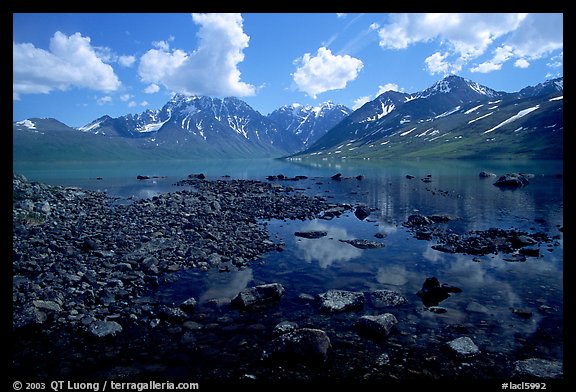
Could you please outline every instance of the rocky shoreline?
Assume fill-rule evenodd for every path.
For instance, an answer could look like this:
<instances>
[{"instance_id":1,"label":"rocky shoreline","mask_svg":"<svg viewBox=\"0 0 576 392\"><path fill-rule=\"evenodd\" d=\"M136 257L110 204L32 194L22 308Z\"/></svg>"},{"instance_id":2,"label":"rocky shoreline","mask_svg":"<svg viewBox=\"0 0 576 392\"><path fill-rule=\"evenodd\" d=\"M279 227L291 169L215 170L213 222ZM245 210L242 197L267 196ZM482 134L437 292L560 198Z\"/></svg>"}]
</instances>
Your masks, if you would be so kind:
<instances>
[{"instance_id":1,"label":"rocky shoreline","mask_svg":"<svg viewBox=\"0 0 576 392\"><path fill-rule=\"evenodd\" d=\"M512 360L496 353L485 353L466 335L438 344L437 351L423 355L406 347L394 336L399 322L390 310L406 305L407 299L387 289L368 293L332 290L313 296L299 294L297 299L304 310L313 314L285 315L275 312L274 306L284 298L285 290L279 283L267 282L241 291L232 301L199 310L194 297L177 304L162 304L154 295L157 288L176 279L178 272L191 269L227 271L245 268L265 253L283 251L285 244L271 241L263 223L270 219L292 220L331 219L353 209L361 221L371 213L365 207L327 202L327 198L307 195L280 183L229 179L207 180L201 175L192 175L176 184L191 188L123 204L103 193L68 187L56 187L27 181L23 176L13 175L13 297L14 369L17 375L34 373L39 377L91 377L131 379L162 375L178 378L188 377L191 368L199 379L265 379L269 380L351 378L384 380L437 379L447 375L462 378L540 377L562 379L562 362L530 357L529 362ZM459 236L438 227L449 217L413 215L404 224L418 239L438 239L438 251L483 255L500 251L535 257L536 243L554 243L546 235L509 231L492 231ZM216 352L212 344L222 338L231 340L230 352ZM350 358L357 344L376 359ZM376 241L359 240L350 245L366 248L376 248L384 245ZM436 356L447 354L451 365L435 364ZM376 342L388 339L389 351L383 352ZM440 306L428 306L425 311L443 312ZM390 362L393 357L404 357L401 365ZM313 239L317 233L297 233ZM296 318L310 320L306 323L292 321ZM230 365L239 359L245 366ZM349 332L340 332L343 324ZM400 331L400 338L409 333Z\"/></svg>"},{"instance_id":2,"label":"rocky shoreline","mask_svg":"<svg viewBox=\"0 0 576 392\"><path fill-rule=\"evenodd\" d=\"M21 176L15 175L13 181L14 204L13 209L13 329L53 322L86 328L98 335L106 335L104 320L119 319L137 320L154 318L158 310L137 300L171 278L171 274L183 269L198 268L204 270L217 267L221 271L244 267L264 253L282 249L283 243L274 244L258 220L277 219L311 219L330 209L342 212L351 206L336 206L319 197L311 197L276 184L249 180L224 180L208 181L196 176L180 181L176 185L191 185L193 190L184 190L135 201L127 205L114 205L114 199L103 193L31 183ZM109 323L111 335L119 330L118 325Z\"/></svg>"}]
</instances>

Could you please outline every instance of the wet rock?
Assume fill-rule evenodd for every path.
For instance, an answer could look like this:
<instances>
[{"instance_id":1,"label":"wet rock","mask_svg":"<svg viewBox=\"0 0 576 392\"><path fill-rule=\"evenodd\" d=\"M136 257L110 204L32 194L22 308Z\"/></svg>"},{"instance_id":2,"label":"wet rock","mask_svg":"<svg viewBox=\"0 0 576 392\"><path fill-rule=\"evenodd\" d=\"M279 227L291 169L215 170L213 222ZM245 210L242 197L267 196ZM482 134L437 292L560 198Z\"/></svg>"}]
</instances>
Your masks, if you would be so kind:
<instances>
[{"instance_id":1,"label":"wet rock","mask_svg":"<svg viewBox=\"0 0 576 392\"><path fill-rule=\"evenodd\" d=\"M450 221L453 219L452 216L451 216L447 214L432 214L427 217L435 223L445 223Z\"/></svg>"},{"instance_id":2,"label":"wet rock","mask_svg":"<svg viewBox=\"0 0 576 392\"><path fill-rule=\"evenodd\" d=\"M384 247L384 244L380 242L367 240L365 239L353 239L351 240L341 239L338 241L347 243L357 248L362 249L371 249L380 248Z\"/></svg>"},{"instance_id":3,"label":"wet rock","mask_svg":"<svg viewBox=\"0 0 576 392\"><path fill-rule=\"evenodd\" d=\"M377 290L370 293L370 300L373 306L377 308L392 307L396 307L401 305L407 302L407 299L399 293L391 290Z\"/></svg>"},{"instance_id":4,"label":"wet rock","mask_svg":"<svg viewBox=\"0 0 576 392\"><path fill-rule=\"evenodd\" d=\"M366 218L370 215L370 211L369 207L365 206L359 206L355 209L354 213L356 217L360 220L364 220Z\"/></svg>"},{"instance_id":5,"label":"wet rock","mask_svg":"<svg viewBox=\"0 0 576 392\"><path fill-rule=\"evenodd\" d=\"M390 358L388 354L386 353L382 353L376 358L375 363L378 367L382 367L389 364L390 362Z\"/></svg>"},{"instance_id":6,"label":"wet rock","mask_svg":"<svg viewBox=\"0 0 576 392\"><path fill-rule=\"evenodd\" d=\"M307 303L311 303L315 301L316 299L313 295L306 293L300 293L297 298L301 301Z\"/></svg>"},{"instance_id":7,"label":"wet rock","mask_svg":"<svg viewBox=\"0 0 576 392\"><path fill-rule=\"evenodd\" d=\"M284 287L278 283L271 283L247 288L239 292L236 297L232 299L232 305L242 309L255 309L267 306L276 303L283 295L285 291Z\"/></svg>"},{"instance_id":8,"label":"wet rock","mask_svg":"<svg viewBox=\"0 0 576 392\"><path fill-rule=\"evenodd\" d=\"M378 315L367 315L360 317L355 324L355 326L359 333L374 339L381 339L387 337L390 333L392 329L398 322L398 321L394 315L390 313L385 313Z\"/></svg>"},{"instance_id":9,"label":"wet rock","mask_svg":"<svg viewBox=\"0 0 576 392\"><path fill-rule=\"evenodd\" d=\"M505 188L512 188L523 187L529 184L528 178L522 174L516 173L509 173L505 175L500 177L493 185L498 187Z\"/></svg>"},{"instance_id":10,"label":"wet rock","mask_svg":"<svg viewBox=\"0 0 576 392\"><path fill-rule=\"evenodd\" d=\"M468 337L460 337L450 341L446 344L448 349L452 353L457 357L461 359L468 359L478 355L480 351L476 344Z\"/></svg>"},{"instance_id":11,"label":"wet rock","mask_svg":"<svg viewBox=\"0 0 576 392\"><path fill-rule=\"evenodd\" d=\"M409 216L407 222L404 223L404 226L409 227L417 227L426 226L431 224L434 223L431 219L423 215L418 214L414 214Z\"/></svg>"},{"instance_id":12,"label":"wet rock","mask_svg":"<svg viewBox=\"0 0 576 392\"><path fill-rule=\"evenodd\" d=\"M430 306L425 309L433 313L440 314L446 313L448 311L445 307L437 306Z\"/></svg>"},{"instance_id":13,"label":"wet rock","mask_svg":"<svg viewBox=\"0 0 576 392\"><path fill-rule=\"evenodd\" d=\"M273 328L273 334L278 336L295 330L298 328L298 324L294 322L288 321L283 321L279 323Z\"/></svg>"},{"instance_id":14,"label":"wet rock","mask_svg":"<svg viewBox=\"0 0 576 392\"><path fill-rule=\"evenodd\" d=\"M162 319L170 322L177 323L182 322L187 319L188 315L182 309L174 307L170 307L165 305L162 305L158 307L157 315Z\"/></svg>"},{"instance_id":15,"label":"wet rock","mask_svg":"<svg viewBox=\"0 0 576 392\"><path fill-rule=\"evenodd\" d=\"M356 292L332 289L318 295L318 297L320 304L320 311L324 313L333 313L347 311L362 308L365 302L365 295L361 292Z\"/></svg>"},{"instance_id":16,"label":"wet rock","mask_svg":"<svg viewBox=\"0 0 576 392\"><path fill-rule=\"evenodd\" d=\"M526 248L521 248L519 251L520 254L523 255L531 257L539 257L540 253L540 249L537 247L524 247Z\"/></svg>"},{"instance_id":17,"label":"wet rock","mask_svg":"<svg viewBox=\"0 0 576 392\"><path fill-rule=\"evenodd\" d=\"M118 323L114 321L105 321L99 320L90 324L88 328L88 332L94 336L100 338L110 336L114 336L123 331L122 326Z\"/></svg>"},{"instance_id":18,"label":"wet rock","mask_svg":"<svg viewBox=\"0 0 576 392\"><path fill-rule=\"evenodd\" d=\"M44 312L33 306L23 307L19 312L14 312L12 320L14 330L31 326L42 324L48 320L48 315Z\"/></svg>"},{"instance_id":19,"label":"wet rock","mask_svg":"<svg viewBox=\"0 0 576 392\"><path fill-rule=\"evenodd\" d=\"M196 308L197 304L197 302L195 298L191 297L181 303L179 306L181 309L187 312L191 312L192 311Z\"/></svg>"},{"instance_id":20,"label":"wet rock","mask_svg":"<svg viewBox=\"0 0 576 392\"><path fill-rule=\"evenodd\" d=\"M341 173L337 173L332 176L331 177L332 180L340 181L342 179L342 175Z\"/></svg>"},{"instance_id":21,"label":"wet rock","mask_svg":"<svg viewBox=\"0 0 576 392\"><path fill-rule=\"evenodd\" d=\"M530 359L515 361L514 364L514 376L521 377L533 377L545 379L559 379L563 378L563 363L560 361L535 358L528 358Z\"/></svg>"},{"instance_id":22,"label":"wet rock","mask_svg":"<svg viewBox=\"0 0 576 392\"><path fill-rule=\"evenodd\" d=\"M428 229L419 229L415 230L415 238L419 240L431 240L433 235L433 231Z\"/></svg>"},{"instance_id":23,"label":"wet rock","mask_svg":"<svg viewBox=\"0 0 576 392\"><path fill-rule=\"evenodd\" d=\"M462 291L461 289L457 287L444 284L441 285L436 277L430 277L425 280L421 289L416 294L421 298L424 305L428 307L437 305L444 300L450 297L450 293L458 293Z\"/></svg>"},{"instance_id":24,"label":"wet rock","mask_svg":"<svg viewBox=\"0 0 576 392\"><path fill-rule=\"evenodd\" d=\"M511 255L507 255L503 256L503 260L509 262L525 262L526 260L526 256L521 254L509 254Z\"/></svg>"},{"instance_id":25,"label":"wet rock","mask_svg":"<svg viewBox=\"0 0 576 392\"><path fill-rule=\"evenodd\" d=\"M496 174L491 172L483 171L482 170L479 174L479 177L483 178L496 177Z\"/></svg>"},{"instance_id":26,"label":"wet rock","mask_svg":"<svg viewBox=\"0 0 576 392\"><path fill-rule=\"evenodd\" d=\"M522 308L514 308L513 307L512 312L522 318L527 319L531 318L533 316L533 312L531 310Z\"/></svg>"},{"instance_id":27,"label":"wet rock","mask_svg":"<svg viewBox=\"0 0 576 392\"><path fill-rule=\"evenodd\" d=\"M264 354L264 358L272 358L286 360L291 360L299 362L324 362L328 359L329 351L331 348L331 342L325 331L319 329L307 328L303 328L283 334L272 341L269 352Z\"/></svg>"},{"instance_id":28,"label":"wet rock","mask_svg":"<svg viewBox=\"0 0 576 392\"><path fill-rule=\"evenodd\" d=\"M347 206L337 206L328 209L324 211L323 212L320 216L321 219L330 220L336 217L340 216L348 209Z\"/></svg>"},{"instance_id":29,"label":"wet rock","mask_svg":"<svg viewBox=\"0 0 576 392\"><path fill-rule=\"evenodd\" d=\"M61 306L55 302L53 301L36 300L32 302L34 303L33 304L37 309L50 312L61 312L62 310Z\"/></svg>"},{"instance_id":30,"label":"wet rock","mask_svg":"<svg viewBox=\"0 0 576 392\"><path fill-rule=\"evenodd\" d=\"M308 231L298 231L294 233L295 236L303 238L311 239L315 239L323 237L327 235L327 231L317 230L310 230Z\"/></svg>"}]
</instances>

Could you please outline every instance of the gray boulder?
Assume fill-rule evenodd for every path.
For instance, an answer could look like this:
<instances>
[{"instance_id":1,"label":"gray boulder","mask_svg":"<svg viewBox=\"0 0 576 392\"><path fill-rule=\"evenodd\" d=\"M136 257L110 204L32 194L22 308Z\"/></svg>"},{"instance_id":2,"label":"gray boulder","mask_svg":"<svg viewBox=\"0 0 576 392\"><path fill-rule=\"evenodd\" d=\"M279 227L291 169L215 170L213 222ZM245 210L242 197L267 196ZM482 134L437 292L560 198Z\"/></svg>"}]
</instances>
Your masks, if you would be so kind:
<instances>
[{"instance_id":1,"label":"gray boulder","mask_svg":"<svg viewBox=\"0 0 576 392\"><path fill-rule=\"evenodd\" d=\"M300 362L326 362L331 348L331 343L329 338L323 330L310 328L301 328L281 335L273 340L271 344L270 352L263 355L266 357L288 360L294 360Z\"/></svg>"},{"instance_id":2,"label":"gray boulder","mask_svg":"<svg viewBox=\"0 0 576 392\"><path fill-rule=\"evenodd\" d=\"M556 361L534 358L523 360L521 360L514 362L514 375L521 377L534 377L546 379L559 379L563 377L563 365L561 361Z\"/></svg>"},{"instance_id":3,"label":"gray boulder","mask_svg":"<svg viewBox=\"0 0 576 392\"><path fill-rule=\"evenodd\" d=\"M475 356L479 354L480 350L472 340L471 338L467 337L459 337L447 343L447 346L451 353L452 353L457 357L461 359L467 359Z\"/></svg>"},{"instance_id":4,"label":"gray boulder","mask_svg":"<svg viewBox=\"0 0 576 392\"><path fill-rule=\"evenodd\" d=\"M90 324L88 328L89 333L95 336L100 338L110 336L114 336L122 331L122 326L118 323L114 321L105 321L99 320Z\"/></svg>"},{"instance_id":5,"label":"gray boulder","mask_svg":"<svg viewBox=\"0 0 576 392\"><path fill-rule=\"evenodd\" d=\"M324 313L331 313L347 311L361 308L365 302L365 298L363 292L356 292L332 289L318 295L318 297L320 304L320 311Z\"/></svg>"},{"instance_id":6,"label":"gray boulder","mask_svg":"<svg viewBox=\"0 0 576 392\"><path fill-rule=\"evenodd\" d=\"M510 188L521 187L528 185L529 183L528 179L524 175L517 173L509 173L505 175L500 177L493 185L500 187L506 187Z\"/></svg>"},{"instance_id":7,"label":"gray boulder","mask_svg":"<svg viewBox=\"0 0 576 392\"><path fill-rule=\"evenodd\" d=\"M284 295L285 290L281 284L277 283L271 283L247 288L239 292L236 297L232 299L232 305L242 309L256 309L262 307L264 307L277 302Z\"/></svg>"},{"instance_id":8,"label":"gray boulder","mask_svg":"<svg viewBox=\"0 0 576 392\"><path fill-rule=\"evenodd\" d=\"M370 299L373 306L377 308L392 307L396 307L401 305L407 302L406 298L400 294L394 291L388 290L377 290L370 293Z\"/></svg>"},{"instance_id":9,"label":"gray boulder","mask_svg":"<svg viewBox=\"0 0 576 392\"><path fill-rule=\"evenodd\" d=\"M359 318L355 325L355 326L360 333L376 339L381 339L387 337L390 333L392 329L398 322L398 321L394 315L390 313L385 313L378 315L366 315Z\"/></svg>"}]
</instances>

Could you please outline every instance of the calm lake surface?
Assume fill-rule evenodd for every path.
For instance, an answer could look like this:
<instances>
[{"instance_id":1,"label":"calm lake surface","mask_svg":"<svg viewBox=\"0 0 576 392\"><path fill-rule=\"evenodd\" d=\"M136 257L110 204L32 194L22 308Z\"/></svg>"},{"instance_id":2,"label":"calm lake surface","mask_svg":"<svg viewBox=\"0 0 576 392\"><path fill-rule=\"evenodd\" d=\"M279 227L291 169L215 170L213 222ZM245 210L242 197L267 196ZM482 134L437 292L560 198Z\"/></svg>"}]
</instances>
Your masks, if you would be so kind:
<instances>
[{"instance_id":1,"label":"calm lake surface","mask_svg":"<svg viewBox=\"0 0 576 392\"><path fill-rule=\"evenodd\" d=\"M352 211L332 220L292 221L264 221L272 241L286 243L284 251L264 255L244 269L226 272L193 270L181 272L173 282L160 288L157 294L165 303L177 303L192 296L199 300L198 311L223 324L232 324L249 336L239 325L254 325L254 320L242 320L240 315L225 320L209 306L209 300L233 298L241 289L259 284L277 282L284 286L286 293L276 308L260 314L258 324L270 328L280 321L287 320L306 326L325 329L335 344L358 341L346 320L353 316L346 314L329 317L310 311L311 304L302 304L302 294L316 295L330 289L370 292L381 289L395 290L407 298L408 304L388 310L398 318L397 333L390 336L387 343L358 345L359 355L376 357L388 351L392 363L403 360L399 352L386 347L388 343L430 356L438 344L462 336L469 336L483 352L499 353L512 359L539 358L562 361L563 355L563 162L553 161L314 161L247 160L215 161L200 161L69 163L43 165L14 163L13 172L22 174L32 181L104 191L123 202L185 189L174 184L190 174L204 173L208 179L231 178L267 181L268 175L305 176L309 178L281 184L312 195L323 195L332 201L368 205L373 211L367 219L359 220ZM446 214L454 218L446 225L457 233L496 228L546 233L554 242L540 245L539 257L527 257L525 261L507 261L505 254L474 255L445 253L432 249L433 241L419 240L402 224L415 212L425 215ZM426 278L435 276L440 282L463 289L438 304L447 311L440 314L427 311L416 294ZM235 367L234 355L245 343L224 333L220 338L213 336L214 358L205 363L216 364L219 358L227 358L224 366ZM480 178L481 171L502 175L515 172L534 174L528 186L504 190L492 185L498 177ZM359 249L339 239L364 239L381 241L385 247L374 249ZM329 235L318 239L296 238L294 231L325 230ZM532 313L531 317L521 317L512 310L521 309ZM342 172L343 181L331 181L330 176ZM383 311L367 307L363 314L377 314ZM146 180L136 180L137 175L151 176ZM348 354L353 349L342 344ZM374 236L378 233L384 234L380 240Z\"/></svg>"}]
</instances>

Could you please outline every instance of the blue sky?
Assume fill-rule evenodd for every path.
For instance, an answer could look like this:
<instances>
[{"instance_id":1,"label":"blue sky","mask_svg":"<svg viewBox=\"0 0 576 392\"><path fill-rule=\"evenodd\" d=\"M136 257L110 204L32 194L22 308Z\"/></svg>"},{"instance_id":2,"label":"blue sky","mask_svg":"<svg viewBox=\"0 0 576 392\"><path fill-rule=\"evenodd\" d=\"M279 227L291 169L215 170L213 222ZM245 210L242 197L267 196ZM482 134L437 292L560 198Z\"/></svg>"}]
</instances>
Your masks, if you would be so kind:
<instances>
[{"instance_id":1,"label":"blue sky","mask_svg":"<svg viewBox=\"0 0 576 392\"><path fill-rule=\"evenodd\" d=\"M265 116L282 105L296 103L316 105L329 100L354 109L389 89L410 93L423 90L449 74L456 74L496 90L511 92L563 75L563 13L400 14L270 13L225 14L153 13L14 13L13 18L13 122L33 117L53 117L70 126L80 127L105 114L115 117L148 109L160 109L175 92L216 97L237 96Z\"/></svg>"}]
</instances>

